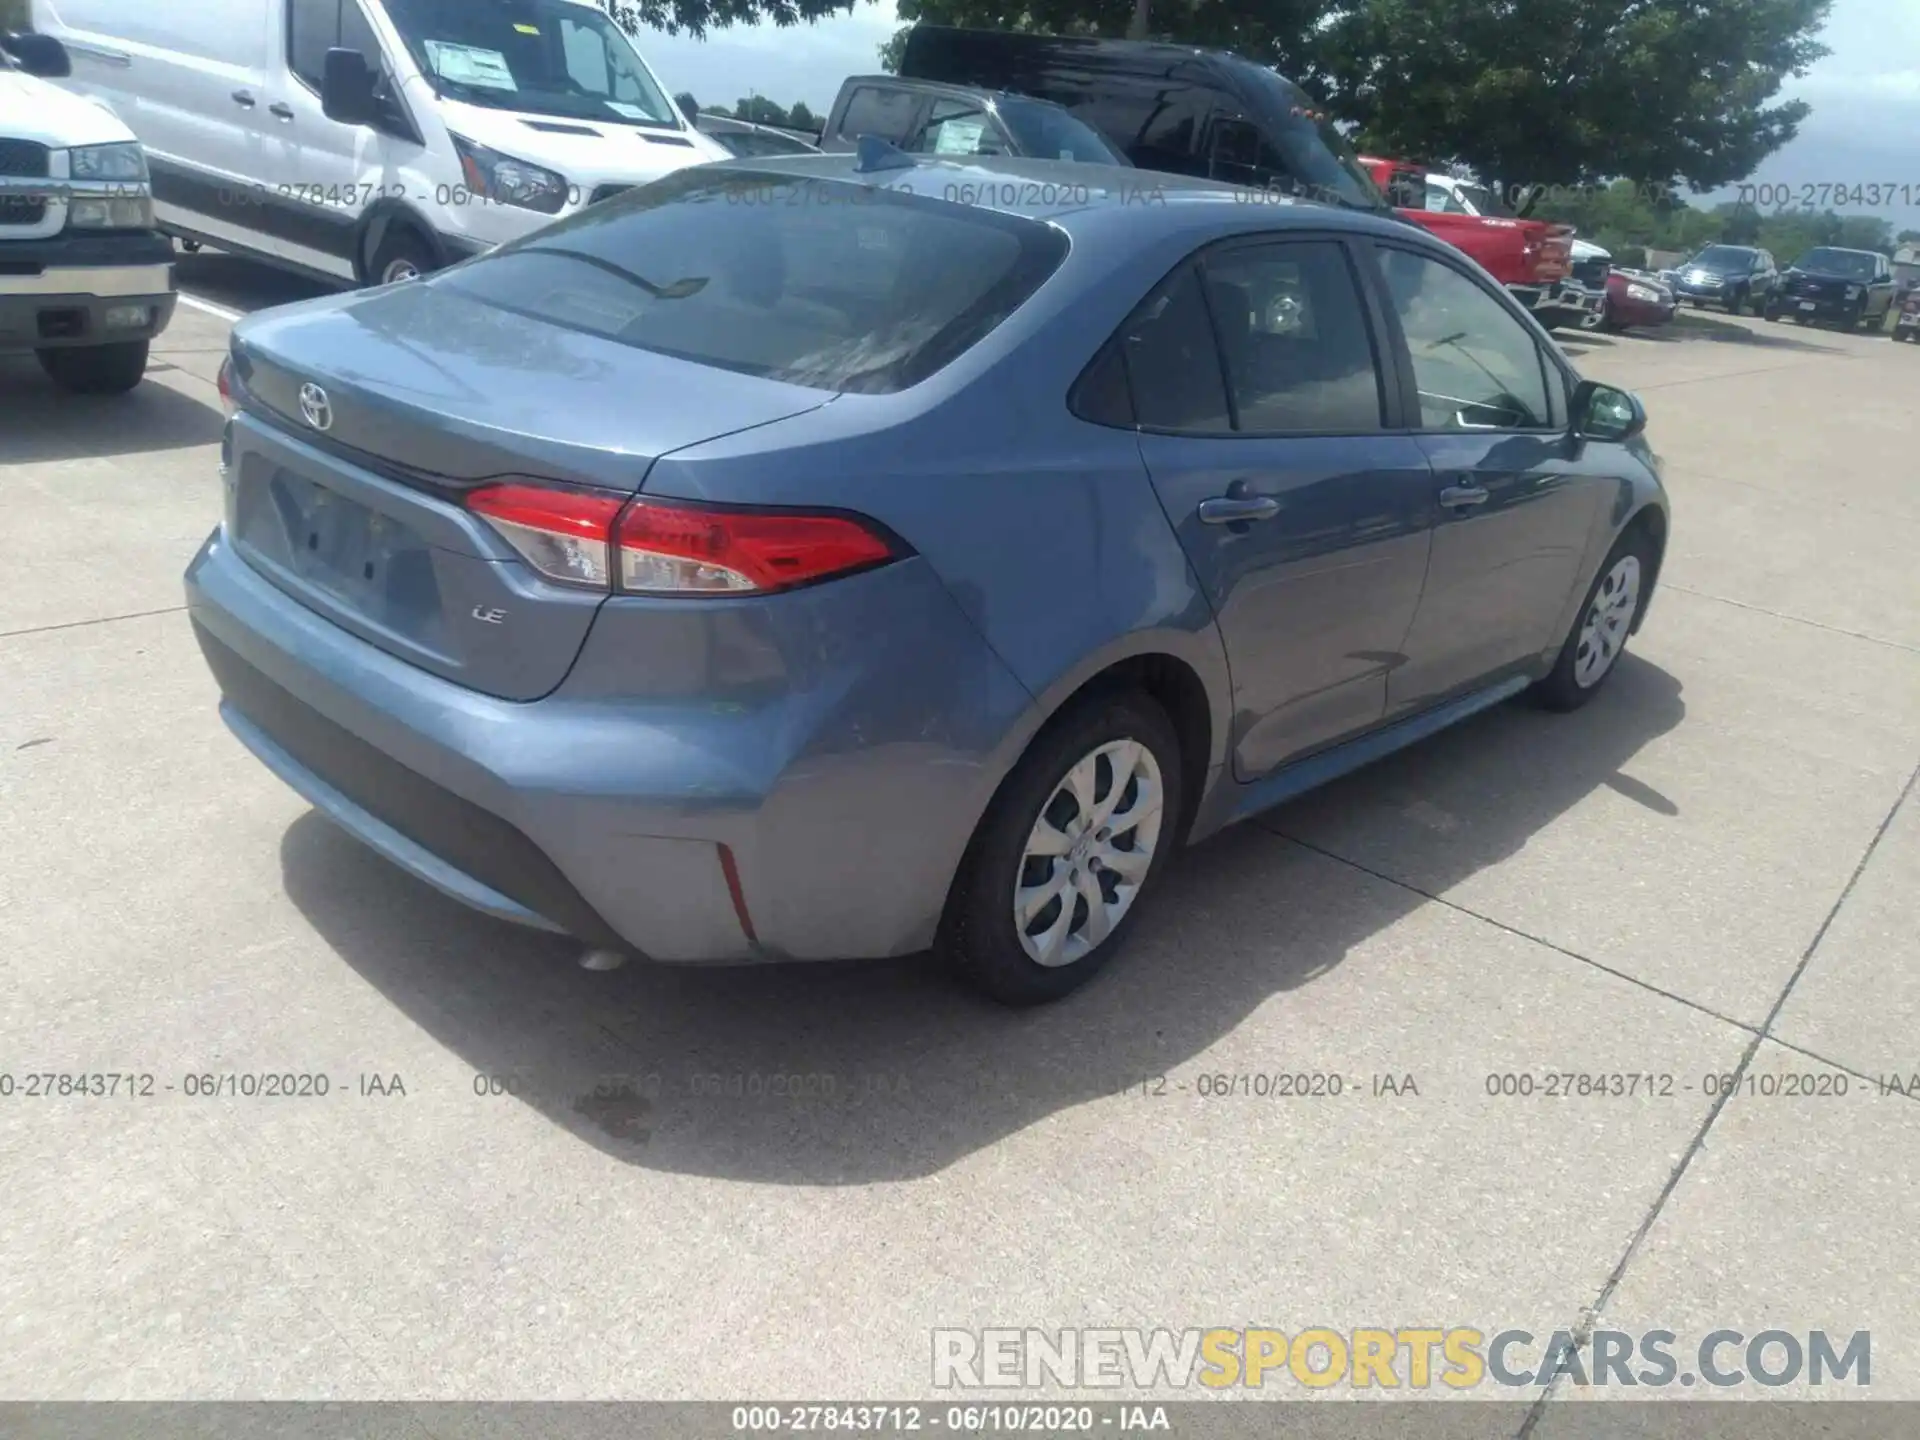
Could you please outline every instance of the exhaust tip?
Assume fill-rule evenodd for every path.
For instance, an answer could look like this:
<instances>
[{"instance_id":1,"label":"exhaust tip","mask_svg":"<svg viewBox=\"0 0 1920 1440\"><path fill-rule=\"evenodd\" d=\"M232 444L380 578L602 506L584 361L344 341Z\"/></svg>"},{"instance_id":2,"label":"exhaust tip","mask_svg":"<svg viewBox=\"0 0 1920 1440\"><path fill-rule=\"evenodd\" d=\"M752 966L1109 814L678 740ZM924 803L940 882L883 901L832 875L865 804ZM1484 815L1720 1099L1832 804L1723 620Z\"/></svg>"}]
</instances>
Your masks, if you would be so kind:
<instances>
[{"instance_id":1,"label":"exhaust tip","mask_svg":"<svg viewBox=\"0 0 1920 1440\"><path fill-rule=\"evenodd\" d=\"M600 948L589 948L580 955L578 961L580 968L591 971L610 971L618 969L626 964L628 957L620 951Z\"/></svg>"}]
</instances>

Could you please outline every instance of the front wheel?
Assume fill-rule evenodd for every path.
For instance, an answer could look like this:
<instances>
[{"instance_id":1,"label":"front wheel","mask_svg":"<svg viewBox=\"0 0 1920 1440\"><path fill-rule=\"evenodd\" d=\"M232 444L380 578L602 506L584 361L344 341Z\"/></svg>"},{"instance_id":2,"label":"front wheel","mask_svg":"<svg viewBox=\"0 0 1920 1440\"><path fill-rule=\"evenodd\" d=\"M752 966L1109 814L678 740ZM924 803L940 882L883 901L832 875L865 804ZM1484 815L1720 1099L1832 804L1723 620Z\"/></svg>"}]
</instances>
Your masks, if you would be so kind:
<instances>
[{"instance_id":1,"label":"front wheel","mask_svg":"<svg viewBox=\"0 0 1920 1440\"><path fill-rule=\"evenodd\" d=\"M942 928L941 947L964 976L992 998L1010 1006L1031 1006L1061 998L1088 981L1112 959L1136 916L1140 897L1157 881L1178 841L1183 800L1180 742L1162 707L1142 693L1122 692L1089 697L1045 729L997 794L963 861Z\"/></svg>"},{"instance_id":2,"label":"front wheel","mask_svg":"<svg viewBox=\"0 0 1920 1440\"><path fill-rule=\"evenodd\" d=\"M428 243L411 229L403 225L396 225L388 231L369 267L371 282L376 285L388 285L416 279L434 270L437 266Z\"/></svg>"},{"instance_id":3,"label":"front wheel","mask_svg":"<svg viewBox=\"0 0 1920 1440\"><path fill-rule=\"evenodd\" d=\"M118 394L131 390L141 381L147 367L150 347L146 340L76 348L48 348L37 351L38 362L56 384L72 392L90 394Z\"/></svg>"},{"instance_id":4,"label":"front wheel","mask_svg":"<svg viewBox=\"0 0 1920 1440\"><path fill-rule=\"evenodd\" d=\"M1736 316L1742 313L1746 298L1743 292L1737 290L1730 294L1726 303L1727 313Z\"/></svg>"},{"instance_id":5,"label":"front wheel","mask_svg":"<svg viewBox=\"0 0 1920 1440\"><path fill-rule=\"evenodd\" d=\"M1652 575L1652 548L1645 534L1637 529L1623 536L1606 558L1590 588L1552 669L1535 687L1536 698L1549 709L1569 712L1589 702L1614 670L1645 600Z\"/></svg>"}]
</instances>

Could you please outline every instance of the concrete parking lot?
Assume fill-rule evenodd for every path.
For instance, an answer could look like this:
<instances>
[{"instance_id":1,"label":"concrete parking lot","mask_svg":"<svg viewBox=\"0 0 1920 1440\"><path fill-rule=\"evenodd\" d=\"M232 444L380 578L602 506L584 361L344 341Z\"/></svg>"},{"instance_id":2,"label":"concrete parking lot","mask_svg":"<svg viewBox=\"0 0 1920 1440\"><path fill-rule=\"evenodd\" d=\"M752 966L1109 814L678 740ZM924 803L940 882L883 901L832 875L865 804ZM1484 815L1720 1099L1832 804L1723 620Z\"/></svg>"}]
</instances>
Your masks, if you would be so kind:
<instances>
[{"instance_id":1,"label":"concrete parking lot","mask_svg":"<svg viewBox=\"0 0 1920 1440\"><path fill-rule=\"evenodd\" d=\"M179 572L217 517L219 316L184 306L138 393L108 402L57 395L29 359L0 359L0 1071L152 1075L152 1094L0 1099L0 1395L49 1398L905 1397L928 1392L934 1327L1434 1326L1872 1332L1872 1396L1920 1399L1920 1105L1880 1083L1920 1071L1920 467L1913 458L1920 350L1884 339L1687 313L1664 334L1565 340L1584 372L1641 393L1674 500L1673 548L1647 626L1604 696L1568 718L1512 704L1190 852L1122 960L1091 989L1055 1008L1013 1015L975 1000L920 962L749 970L577 969L571 947L472 916L337 834L227 736L180 605ZM216 257L198 257L185 283L240 309L305 292ZM1496 1096L1504 1075L1648 1076L1633 1096ZM190 1094L201 1075L324 1074L324 1099ZM1218 1076L1340 1076L1340 1096L1211 1095ZM765 1094L772 1076L802 1077L800 1098Z\"/></svg>"}]
</instances>

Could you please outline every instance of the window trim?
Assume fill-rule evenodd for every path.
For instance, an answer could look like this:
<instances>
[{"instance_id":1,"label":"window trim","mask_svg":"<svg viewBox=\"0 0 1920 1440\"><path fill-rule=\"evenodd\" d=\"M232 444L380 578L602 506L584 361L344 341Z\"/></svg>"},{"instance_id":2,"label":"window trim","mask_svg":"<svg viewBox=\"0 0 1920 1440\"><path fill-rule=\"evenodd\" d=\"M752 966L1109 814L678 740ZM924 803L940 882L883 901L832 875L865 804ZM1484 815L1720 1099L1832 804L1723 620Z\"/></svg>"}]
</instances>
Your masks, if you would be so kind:
<instances>
[{"instance_id":1,"label":"window trim","mask_svg":"<svg viewBox=\"0 0 1920 1440\"><path fill-rule=\"evenodd\" d=\"M1492 288L1444 256L1420 244L1405 243L1398 238L1363 237L1371 264L1360 266L1364 280L1376 294L1394 352L1401 361L1401 403L1406 432L1418 435L1566 435L1572 422L1553 423L1553 389L1550 376L1558 373L1564 390L1570 391L1579 378L1550 343L1531 333L1537 326L1505 289ZM1548 423L1538 426L1464 430L1423 425L1411 350L1376 260L1378 250L1401 251L1447 268L1491 298L1532 339L1548 403Z\"/></svg>"}]
</instances>

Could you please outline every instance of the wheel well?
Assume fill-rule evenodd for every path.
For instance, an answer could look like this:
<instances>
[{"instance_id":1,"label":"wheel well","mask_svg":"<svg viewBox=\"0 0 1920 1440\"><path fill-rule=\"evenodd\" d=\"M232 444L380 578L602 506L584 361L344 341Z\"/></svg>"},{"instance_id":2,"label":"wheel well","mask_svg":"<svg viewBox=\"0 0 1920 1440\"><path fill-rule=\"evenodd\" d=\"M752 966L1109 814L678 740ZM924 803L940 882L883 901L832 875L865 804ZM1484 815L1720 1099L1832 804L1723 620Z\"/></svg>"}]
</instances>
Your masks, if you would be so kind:
<instances>
[{"instance_id":1,"label":"wheel well","mask_svg":"<svg viewBox=\"0 0 1920 1440\"><path fill-rule=\"evenodd\" d=\"M1090 678L1063 703L1055 714L1063 714L1086 696L1097 691L1126 689L1144 692L1164 708L1175 729L1181 749L1183 804L1179 824L1183 836L1198 806L1209 769L1212 723L1211 708L1205 687L1195 671L1186 662L1166 654L1138 655L1118 662Z\"/></svg>"},{"instance_id":2,"label":"wheel well","mask_svg":"<svg viewBox=\"0 0 1920 1440\"><path fill-rule=\"evenodd\" d=\"M370 210L363 225L357 248L357 268L362 284L376 281L373 271L375 258L390 234L397 230L409 231L420 241L437 264L444 263L444 256L430 225L411 208L395 202L382 209L377 206Z\"/></svg>"},{"instance_id":3,"label":"wheel well","mask_svg":"<svg viewBox=\"0 0 1920 1440\"><path fill-rule=\"evenodd\" d=\"M1667 522L1664 513L1656 506L1647 506L1634 515L1623 529L1622 535L1637 533L1644 534L1653 548L1652 571L1646 590L1649 598L1660 576L1668 534ZM1647 611L1644 599L1635 618L1633 629L1637 631L1640 618Z\"/></svg>"}]
</instances>

